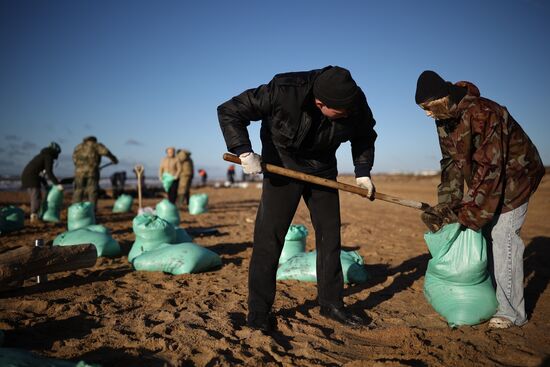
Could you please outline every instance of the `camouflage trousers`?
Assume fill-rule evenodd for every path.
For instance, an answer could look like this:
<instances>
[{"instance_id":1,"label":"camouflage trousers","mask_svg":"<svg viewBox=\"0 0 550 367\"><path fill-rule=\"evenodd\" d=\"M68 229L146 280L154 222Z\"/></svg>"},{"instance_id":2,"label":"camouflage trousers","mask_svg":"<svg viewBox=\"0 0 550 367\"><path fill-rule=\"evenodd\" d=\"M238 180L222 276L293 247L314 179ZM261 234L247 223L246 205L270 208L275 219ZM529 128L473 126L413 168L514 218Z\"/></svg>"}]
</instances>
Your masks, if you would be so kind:
<instances>
[{"instance_id":1,"label":"camouflage trousers","mask_svg":"<svg viewBox=\"0 0 550 367\"><path fill-rule=\"evenodd\" d=\"M97 207L97 203L99 188L99 177L95 176L85 176L77 175L74 180L74 184L73 203L88 201L94 204L95 207Z\"/></svg>"}]
</instances>

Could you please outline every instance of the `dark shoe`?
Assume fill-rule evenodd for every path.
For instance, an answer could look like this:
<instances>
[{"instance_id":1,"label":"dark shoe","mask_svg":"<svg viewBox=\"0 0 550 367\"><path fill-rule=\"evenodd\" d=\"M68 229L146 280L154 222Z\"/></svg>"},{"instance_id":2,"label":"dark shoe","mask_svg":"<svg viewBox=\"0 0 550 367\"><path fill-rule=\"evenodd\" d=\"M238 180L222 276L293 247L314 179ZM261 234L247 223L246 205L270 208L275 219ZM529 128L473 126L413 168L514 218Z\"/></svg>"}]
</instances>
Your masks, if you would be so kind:
<instances>
[{"instance_id":1,"label":"dark shoe","mask_svg":"<svg viewBox=\"0 0 550 367\"><path fill-rule=\"evenodd\" d=\"M260 330L263 332L270 332L276 329L277 325L276 317L270 312L249 312L247 319L247 323L250 328Z\"/></svg>"},{"instance_id":2,"label":"dark shoe","mask_svg":"<svg viewBox=\"0 0 550 367\"><path fill-rule=\"evenodd\" d=\"M364 326L366 324L364 319L359 316L353 314L343 307L331 306L321 306L320 313L323 316L329 318L347 326L356 327Z\"/></svg>"}]
</instances>

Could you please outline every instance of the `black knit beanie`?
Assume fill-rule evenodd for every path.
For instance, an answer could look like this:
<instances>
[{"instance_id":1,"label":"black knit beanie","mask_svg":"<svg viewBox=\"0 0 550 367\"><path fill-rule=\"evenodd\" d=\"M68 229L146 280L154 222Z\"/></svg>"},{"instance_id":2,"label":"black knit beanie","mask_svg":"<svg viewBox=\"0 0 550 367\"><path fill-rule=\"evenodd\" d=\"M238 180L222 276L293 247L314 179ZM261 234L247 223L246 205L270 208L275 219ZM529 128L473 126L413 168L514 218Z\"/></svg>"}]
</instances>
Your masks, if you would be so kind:
<instances>
[{"instance_id":1,"label":"black knit beanie","mask_svg":"<svg viewBox=\"0 0 550 367\"><path fill-rule=\"evenodd\" d=\"M446 96L450 94L450 89L451 83L447 82L443 79L436 73L427 69L426 71L422 72L418 79L417 84L415 98L416 103L419 104L432 100L438 99Z\"/></svg>"},{"instance_id":2,"label":"black knit beanie","mask_svg":"<svg viewBox=\"0 0 550 367\"><path fill-rule=\"evenodd\" d=\"M359 95L359 88L353 79L349 70L336 66L322 72L314 82L313 91L314 96L326 105L327 107L337 109L347 109L351 108Z\"/></svg>"}]
</instances>

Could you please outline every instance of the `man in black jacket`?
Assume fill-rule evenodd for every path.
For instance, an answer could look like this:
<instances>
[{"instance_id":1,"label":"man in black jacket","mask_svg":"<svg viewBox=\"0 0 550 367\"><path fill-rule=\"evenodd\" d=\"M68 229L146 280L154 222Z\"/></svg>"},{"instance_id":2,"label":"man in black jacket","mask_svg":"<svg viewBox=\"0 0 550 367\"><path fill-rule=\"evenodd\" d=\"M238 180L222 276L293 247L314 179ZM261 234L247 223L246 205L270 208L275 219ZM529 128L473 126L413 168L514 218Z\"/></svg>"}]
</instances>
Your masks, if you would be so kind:
<instances>
[{"instance_id":1,"label":"man in black jacket","mask_svg":"<svg viewBox=\"0 0 550 367\"><path fill-rule=\"evenodd\" d=\"M46 175L53 185L57 185L57 187L61 192L64 188L59 182L53 172L53 163L58 157L61 151L60 147L57 143L53 142L47 147L42 149L40 153L33 158L25 167L21 175L22 187L27 189L30 199L31 212L30 217L31 223L38 221L38 211L40 207L42 195L41 194L41 183L43 180L41 173L45 170Z\"/></svg>"},{"instance_id":2,"label":"man in black jacket","mask_svg":"<svg viewBox=\"0 0 550 367\"><path fill-rule=\"evenodd\" d=\"M228 150L240 157L245 174L261 174L261 161L330 179L336 179L337 173L336 150L342 142L350 141L357 184L367 189L370 200L374 199L374 186L370 178L370 172L374 161L375 121L362 90L357 86L347 69L329 66L322 69L276 75L272 81L257 88L247 90L218 107L218 117ZM271 311L275 295L277 266L284 242L284 238L302 196L308 207L316 234L318 297L322 315L347 325L356 326L363 324L363 319L344 308L343 297L343 278L340 260L341 243L340 232L340 212L338 191L271 174L265 172L261 200L256 219L254 235L254 245L249 271L248 326L268 332L276 327L276 320ZM250 121L262 120L261 133L262 157L253 152L247 129Z\"/></svg>"}]
</instances>

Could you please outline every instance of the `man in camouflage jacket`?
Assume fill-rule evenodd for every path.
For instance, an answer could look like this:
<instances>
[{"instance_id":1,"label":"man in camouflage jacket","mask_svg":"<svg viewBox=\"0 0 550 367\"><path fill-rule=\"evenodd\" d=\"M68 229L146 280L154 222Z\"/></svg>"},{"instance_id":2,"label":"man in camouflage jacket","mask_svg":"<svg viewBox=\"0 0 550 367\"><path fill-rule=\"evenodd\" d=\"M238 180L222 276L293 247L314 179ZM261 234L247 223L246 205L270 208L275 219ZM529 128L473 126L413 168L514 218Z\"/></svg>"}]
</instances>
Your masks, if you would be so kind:
<instances>
[{"instance_id":1,"label":"man in camouflage jacket","mask_svg":"<svg viewBox=\"0 0 550 367\"><path fill-rule=\"evenodd\" d=\"M75 167L75 177L74 184L73 203L80 202L87 198L87 200L93 203L96 209L97 203L99 187L99 177L100 179L99 167L102 155L108 157L114 164L118 164L118 159L102 144L97 142L97 137L90 136L83 139L83 142L77 145L72 156Z\"/></svg>"},{"instance_id":2,"label":"man in camouflage jacket","mask_svg":"<svg viewBox=\"0 0 550 367\"><path fill-rule=\"evenodd\" d=\"M438 205L422 215L422 219L432 231L439 229L443 224L457 221L466 227L475 230L483 229L492 245L496 291L499 308L489 323L490 327L503 328L526 323L523 294L523 255L524 245L518 234L524 221L530 196L534 193L544 174L545 170L536 148L521 127L503 106L481 96L477 87L469 82L448 83L433 71L423 71L418 80L415 100L427 114L435 119L442 153L441 166L441 183L438 187ZM468 188L464 194L464 182Z\"/></svg>"}]
</instances>

